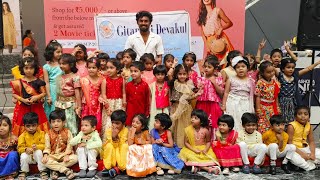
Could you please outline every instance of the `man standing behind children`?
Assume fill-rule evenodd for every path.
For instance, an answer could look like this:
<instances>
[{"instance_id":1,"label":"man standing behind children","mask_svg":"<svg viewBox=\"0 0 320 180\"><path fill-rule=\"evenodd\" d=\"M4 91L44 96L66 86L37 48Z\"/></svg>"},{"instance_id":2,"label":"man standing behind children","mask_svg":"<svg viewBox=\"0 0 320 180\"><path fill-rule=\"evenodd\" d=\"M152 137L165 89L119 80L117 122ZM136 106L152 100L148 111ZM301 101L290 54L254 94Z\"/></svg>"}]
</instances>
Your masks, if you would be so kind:
<instances>
[{"instance_id":1,"label":"man standing behind children","mask_svg":"<svg viewBox=\"0 0 320 180\"><path fill-rule=\"evenodd\" d=\"M81 125L81 130L77 136L70 140L70 145L73 146L77 145L77 154L80 160L79 163L80 170L79 175L80 178L93 178L96 174L96 170L98 166L97 162L96 164L96 159L99 154L101 150L102 144L99 134L96 129L97 123L97 119L94 115L90 115L82 118ZM87 174L86 170L89 169L88 173Z\"/></svg>"},{"instance_id":2,"label":"man standing behind children","mask_svg":"<svg viewBox=\"0 0 320 180\"><path fill-rule=\"evenodd\" d=\"M26 113L23 117L23 121L25 130L19 137L18 142L18 151L20 155L20 161L21 171L19 175L19 179L25 179L29 170L29 164L36 164L38 165L38 169L40 172L41 179L48 179L48 175L46 171L45 170L46 168L41 161L43 157L43 151L45 147L45 133L38 128L38 126L39 118L37 114L33 112L28 112L30 113Z\"/></svg>"},{"instance_id":3,"label":"man standing behind children","mask_svg":"<svg viewBox=\"0 0 320 180\"><path fill-rule=\"evenodd\" d=\"M270 157L270 173L273 175L277 174L276 173L276 159L284 157L281 168L283 169L286 174L290 174L291 173L289 169L287 164L289 160L291 160L295 152L296 148L293 144L288 144L287 145L289 136L288 135L284 130L286 121L281 115L273 115L270 119L271 129L270 129L263 134L262 138L264 143L268 146L268 150L267 153Z\"/></svg>"},{"instance_id":4,"label":"man standing behind children","mask_svg":"<svg viewBox=\"0 0 320 180\"><path fill-rule=\"evenodd\" d=\"M267 147L262 141L262 136L257 130L257 125L258 119L256 115L252 113L244 113L241 118L242 122L242 125L244 129L239 132L239 135L237 141L240 147L242 159L244 164L243 169L242 168L243 173L248 174L250 173L250 169L248 156L253 157L255 157L253 169L252 170L254 174L258 174L262 173L262 172L259 165L261 164L264 159L265 155L267 151Z\"/></svg>"}]
</instances>

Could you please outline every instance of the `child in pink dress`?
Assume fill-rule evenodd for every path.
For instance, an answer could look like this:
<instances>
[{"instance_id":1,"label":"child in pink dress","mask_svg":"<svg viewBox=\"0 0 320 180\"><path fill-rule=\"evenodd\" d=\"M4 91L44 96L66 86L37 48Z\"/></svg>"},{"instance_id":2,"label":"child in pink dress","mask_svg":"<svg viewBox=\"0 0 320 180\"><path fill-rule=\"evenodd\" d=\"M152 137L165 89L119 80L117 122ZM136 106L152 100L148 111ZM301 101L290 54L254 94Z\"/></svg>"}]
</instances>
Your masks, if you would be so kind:
<instances>
[{"instance_id":1,"label":"child in pink dress","mask_svg":"<svg viewBox=\"0 0 320 180\"><path fill-rule=\"evenodd\" d=\"M153 68L155 64L155 59L153 54L151 53L145 53L140 57L140 61L144 64L145 70L143 71L141 76L143 81L144 81L149 85L156 81L156 79L153 73Z\"/></svg>"},{"instance_id":2,"label":"child in pink dress","mask_svg":"<svg viewBox=\"0 0 320 180\"><path fill-rule=\"evenodd\" d=\"M193 83L196 84L197 77L199 76L197 72L192 69L193 65L194 66L196 62L196 55L192 52L189 52L185 53L182 59L183 63L184 64L188 67L189 73L188 72L189 76L189 79L192 80Z\"/></svg>"},{"instance_id":3,"label":"child in pink dress","mask_svg":"<svg viewBox=\"0 0 320 180\"><path fill-rule=\"evenodd\" d=\"M84 77L80 79L80 82L83 94L82 101L82 118L89 115L94 115L97 119L97 123L96 130L101 133L102 119L102 109L100 104L99 97L103 99L106 99L105 93L106 89L106 81L104 77L99 75L100 61L98 61L98 58L92 57L87 62L87 66L89 74L89 75Z\"/></svg>"},{"instance_id":4,"label":"child in pink dress","mask_svg":"<svg viewBox=\"0 0 320 180\"><path fill-rule=\"evenodd\" d=\"M209 131L211 135L211 140L215 140L215 132L218 127L217 123L218 119L223 113L220 107L221 97L223 95L224 87L223 79L221 73L217 71L219 71L219 62L216 56L212 55L209 55L205 60L204 64L204 68L205 76L203 77L198 77L197 81L198 85L199 86L203 86L203 93L199 96L197 100L196 109L201 109L205 111L208 115L209 117Z\"/></svg>"},{"instance_id":5,"label":"child in pink dress","mask_svg":"<svg viewBox=\"0 0 320 180\"><path fill-rule=\"evenodd\" d=\"M76 57L76 68L78 69L77 74L80 78L84 77L88 75L88 70L86 66L86 61L88 57L87 52L87 48L82 44L78 44L74 46L74 49L72 54Z\"/></svg>"}]
</instances>

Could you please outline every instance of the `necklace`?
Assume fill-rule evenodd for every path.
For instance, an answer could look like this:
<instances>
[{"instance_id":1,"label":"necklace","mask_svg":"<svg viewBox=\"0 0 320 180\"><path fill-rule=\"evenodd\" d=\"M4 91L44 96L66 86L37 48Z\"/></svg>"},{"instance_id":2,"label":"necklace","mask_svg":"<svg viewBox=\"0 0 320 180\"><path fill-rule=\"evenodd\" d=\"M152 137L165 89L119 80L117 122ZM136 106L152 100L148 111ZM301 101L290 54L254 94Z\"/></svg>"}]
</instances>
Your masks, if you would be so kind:
<instances>
[{"instance_id":1,"label":"necklace","mask_svg":"<svg viewBox=\"0 0 320 180\"><path fill-rule=\"evenodd\" d=\"M6 150L9 148L10 144L10 135L6 138L8 138L6 144L2 147L1 148L1 149ZM4 142L6 142L4 141L2 142L0 143L2 144Z\"/></svg>"},{"instance_id":2,"label":"necklace","mask_svg":"<svg viewBox=\"0 0 320 180\"><path fill-rule=\"evenodd\" d=\"M197 141L201 140L201 135L200 130L202 129L196 130L195 128L195 134L196 136L195 137ZM199 138L199 134L200 132L200 136Z\"/></svg>"}]
</instances>

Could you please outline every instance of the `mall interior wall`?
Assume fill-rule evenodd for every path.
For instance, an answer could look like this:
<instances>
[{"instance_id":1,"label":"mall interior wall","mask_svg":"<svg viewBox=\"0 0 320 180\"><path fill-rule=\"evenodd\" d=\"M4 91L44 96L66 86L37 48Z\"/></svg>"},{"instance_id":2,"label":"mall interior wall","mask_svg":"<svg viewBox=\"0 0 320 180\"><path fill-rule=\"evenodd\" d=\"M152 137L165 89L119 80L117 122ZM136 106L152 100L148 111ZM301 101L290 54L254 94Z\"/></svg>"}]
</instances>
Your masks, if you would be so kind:
<instances>
[{"instance_id":1,"label":"mall interior wall","mask_svg":"<svg viewBox=\"0 0 320 180\"><path fill-rule=\"evenodd\" d=\"M300 6L300 0L261 0L250 8L246 10L245 41L245 52L256 53L258 45L262 38L267 38L268 41L264 50L263 53L269 53L274 48L278 48L282 46L284 40L288 40L292 38L297 35L298 29L299 16Z\"/></svg>"}]
</instances>

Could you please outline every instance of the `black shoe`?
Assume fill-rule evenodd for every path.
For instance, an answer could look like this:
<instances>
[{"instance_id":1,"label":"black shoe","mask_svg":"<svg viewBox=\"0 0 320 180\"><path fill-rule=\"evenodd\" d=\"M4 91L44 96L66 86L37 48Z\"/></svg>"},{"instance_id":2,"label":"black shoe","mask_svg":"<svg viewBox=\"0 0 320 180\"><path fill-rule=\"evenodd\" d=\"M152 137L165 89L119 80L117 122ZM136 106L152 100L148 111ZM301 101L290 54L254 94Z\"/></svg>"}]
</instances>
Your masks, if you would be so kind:
<instances>
[{"instance_id":1,"label":"black shoe","mask_svg":"<svg viewBox=\"0 0 320 180\"><path fill-rule=\"evenodd\" d=\"M276 166L270 166L270 174L275 175L276 175Z\"/></svg>"},{"instance_id":2,"label":"black shoe","mask_svg":"<svg viewBox=\"0 0 320 180\"><path fill-rule=\"evenodd\" d=\"M291 170L290 172L289 168L287 164L282 164L281 169L287 174L291 174Z\"/></svg>"}]
</instances>

